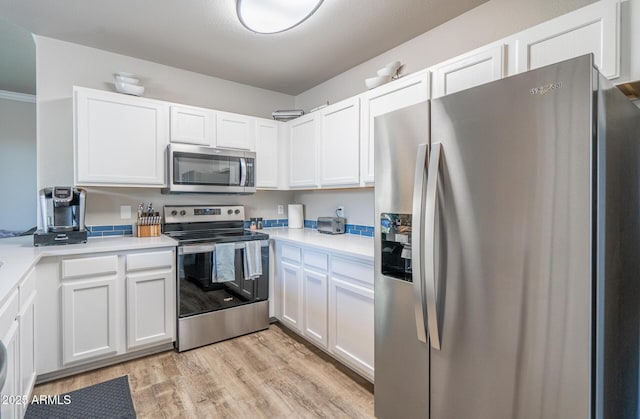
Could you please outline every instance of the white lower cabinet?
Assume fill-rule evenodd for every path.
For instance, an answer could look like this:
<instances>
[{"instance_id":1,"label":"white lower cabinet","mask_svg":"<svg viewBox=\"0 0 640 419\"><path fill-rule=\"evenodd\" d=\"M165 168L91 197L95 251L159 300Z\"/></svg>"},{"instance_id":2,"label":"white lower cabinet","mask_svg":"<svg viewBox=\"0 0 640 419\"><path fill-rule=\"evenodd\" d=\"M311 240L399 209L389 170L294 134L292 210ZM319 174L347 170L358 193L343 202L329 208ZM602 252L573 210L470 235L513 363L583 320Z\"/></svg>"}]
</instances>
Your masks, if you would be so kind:
<instances>
[{"instance_id":1,"label":"white lower cabinet","mask_svg":"<svg viewBox=\"0 0 640 419\"><path fill-rule=\"evenodd\" d=\"M19 395L28 396L34 386L36 377L36 348L35 329L36 307L35 302L36 294L35 289L22 305L18 315L20 356L19 387ZM21 403L18 408L20 412L19 417L23 417L27 407L27 403ZM22 301L22 288L20 291Z\"/></svg>"},{"instance_id":2,"label":"white lower cabinet","mask_svg":"<svg viewBox=\"0 0 640 419\"><path fill-rule=\"evenodd\" d=\"M175 280L173 271L163 271L159 272L127 274L127 349L134 349L164 342L170 342L174 340L175 306Z\"/></svg>"},{"instance_id":3,"label":"white lower cabinet","mask_svg":"<svg viewBox=\"0 0 640 419\"><path fill-rule=\"evenodd\" d=\"M61 262L62 281L60 286L61 290L62 348L62 363L66 365L88 359L117 353L116 340L116 323L117 297L116 287L119 279L119 262L118 255L110 255L68 259Z\"/></svg>"},{"instance_id":4,"label":"white lower cabinet","mask_svg":"<svg viewBox=\"0 0 640 419\"><path fill-rule=\"evenodd\" d=\"M325 252L302 245L298 246L279 242L276 238L275 257L277 266L275 314L284 325L303 336L309 341L332 355L337 359L372 382L374 377L374 313L373 264L371 260L335 254L329 249Z\"/></svg>"},{"instance_id":5,"label":"white lower cabinet","mask_svg":"<svg viewBox=\"0 0 640 419\"><path fill-rule=\"evenodd\" d=\"M14 290L10 295L6 302L0 308L0 334L2 342L6 348L7 356L6 377L4 385L0 393L3 401L6 397L9 402L13 398L20 397L20 375L19 323L17 319L19 307L18 291ZM20 417L21 409L19 403L6 403L2 402L0 410L0 417L4 419Z\"/></svg>"},{"instance_id":6,"label":"white lower cabinet","mask_svg":"<svg viewBox=\"0 0 640 419\"><path fill-rule=\"evenodd\" d=\"M282 293L281 306L282 314L281 321L291 328L298 331L302 330L301 325L301 316L302 300L301 296L302 288L302 269L299 265L283 260L280 264L280 281L282 288Z\"/></svg>"},{"instance_id":7,"label":"white lower cabinet","mask_svg":"<svg viewBox=\"0 0 640 419\"><path fill-rule=\"evenodd\" d=\"M330 330L330 350L335 356L349 365L367 378L373 379L374 371L374 291L356 284L348 280L331 276L330 280L329 299L330 310L329 314Z\"/></svg>"},{"instance_id":8,"label":"white lower cabinet","mask_svg":"<svg viewBox=\"0 0 640 419\"><path fill-rule=\"evenodd\" d=\"M309 340L326 349L328 346L327 321L327 290L328 276L327 274L308 269L304 269L303 274L303 322L304 326L303 333Z\"/></svg>"},{"instance_id":9,"label":"white lower cabinet","mask_svg":"<svg viewBox=\"0 0 640 419\"><path fill-rule=\"evenodd\" d=\"M36 346L36 362L39 376L50 378L67 375L66 370L74 372L92 368L92 363L104 363L110 359L138 351L148 351L175 340L176 307L175 296L175 247L138 251L133 251L46 258L38 264L36 327L36 339L47 343L47 347Z\"/></svg>"},{"instance_id":10,"label":"white lower cabinet","mask_svg":"<svg viewBox=\"0 0 640 419\"><path fill-rule=\"evenodd\" d=\"M62 341L64 365L94 357L115 354L117 350L116 343L116 275L84 280L75 280L61 284L62 294L62 325L63 337Z\"/></svg>"},{"instance_id":11,"label":"white lower cabinet","mask_svg":"<svg viewBox=\"0 0 640 419\"><path fill-rule=\"evenodd\" d=\"M17 289L13 290L0 308L0 337L7 350L7 367L5 384L1 391L2 405L0 409L0 415L3 419L10 418L20 418L24 416L35 381L36 371L35 352L36 348L35 329L35 301L36 297L35 284L35 270L32 269L21 282Z\"/></svg>"}]
</instances>

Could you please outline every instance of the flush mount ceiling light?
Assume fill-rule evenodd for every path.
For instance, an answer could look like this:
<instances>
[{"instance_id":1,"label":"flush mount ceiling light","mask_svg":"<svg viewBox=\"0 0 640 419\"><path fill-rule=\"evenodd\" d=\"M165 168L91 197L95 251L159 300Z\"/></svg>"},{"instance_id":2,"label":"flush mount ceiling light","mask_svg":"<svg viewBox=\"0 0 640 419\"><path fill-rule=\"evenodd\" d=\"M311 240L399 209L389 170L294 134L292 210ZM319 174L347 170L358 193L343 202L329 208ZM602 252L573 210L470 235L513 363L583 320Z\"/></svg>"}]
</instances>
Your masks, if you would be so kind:
<instances>
[{"instance_id":1,"label":"flush mount ceiling light","mask_svg":"<svg viewBox=\"0 0 640 419\"><path fill-rule=\"evenodd\" d=\"M300 24L312 15L319 7L324 0L236 0L236 9L239 20L246 28L253 32L263 34L272 34L282 32L290 29Z\"/></svg>"}]
</instances>

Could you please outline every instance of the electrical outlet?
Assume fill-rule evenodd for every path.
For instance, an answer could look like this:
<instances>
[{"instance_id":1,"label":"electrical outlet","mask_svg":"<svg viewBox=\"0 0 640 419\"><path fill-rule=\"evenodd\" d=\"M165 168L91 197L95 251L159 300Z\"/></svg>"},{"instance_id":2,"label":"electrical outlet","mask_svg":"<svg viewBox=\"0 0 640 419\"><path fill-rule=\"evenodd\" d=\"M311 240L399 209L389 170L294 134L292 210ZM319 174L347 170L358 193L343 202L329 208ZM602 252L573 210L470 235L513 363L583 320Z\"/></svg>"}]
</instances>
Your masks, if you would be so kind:
<instances>
[{"instance_id":1,"label":"electrical outlet","mask_svg":"<svg viewBox=\"0 0 640 419\"><path fill-rule=\"evenodd\" d=\"M336 211L336 215L339 217L344 217L344 206L338 206Z\"/></svg>"},{"instance_id":2,"label":"electrical outlet","mask_svg":"<svg viewBox=\"0 0 640 419\"><path fill-rule=\"evenodd\" d=\"M120 207L120 218L123 219L131 219L131 206L125 205L121 206Z\"/></svg>"},{"instance_id":3,"label":"electrical outlet","mask_svg":"<svg viewBox=\"0 0 640 419\"><path fill-rule=\"evenodd\" d=\"M284 205L280 204L278 205L277 206L277 214L280 215L284 214Z\"/></svg>"}]
</instances>

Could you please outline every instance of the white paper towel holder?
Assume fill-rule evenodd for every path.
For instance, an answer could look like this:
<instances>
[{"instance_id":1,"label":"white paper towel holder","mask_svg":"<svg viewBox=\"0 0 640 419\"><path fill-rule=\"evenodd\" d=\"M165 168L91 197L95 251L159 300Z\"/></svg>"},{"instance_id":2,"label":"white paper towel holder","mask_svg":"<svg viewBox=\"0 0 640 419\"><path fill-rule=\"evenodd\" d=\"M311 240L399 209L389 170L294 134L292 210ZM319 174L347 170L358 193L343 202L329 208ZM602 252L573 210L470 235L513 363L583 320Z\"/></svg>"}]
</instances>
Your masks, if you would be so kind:
<instances>
[{"instance_id":1,"label":"white paper towel holder","mask_svg":"<svg viewBox=\"0 0 640 419\"><path fill-rule=\"evenodd\" d=\"M288 227L294 229L299 229L304 228L303 204L288 204Z\"/></svg>"}]
</instances>

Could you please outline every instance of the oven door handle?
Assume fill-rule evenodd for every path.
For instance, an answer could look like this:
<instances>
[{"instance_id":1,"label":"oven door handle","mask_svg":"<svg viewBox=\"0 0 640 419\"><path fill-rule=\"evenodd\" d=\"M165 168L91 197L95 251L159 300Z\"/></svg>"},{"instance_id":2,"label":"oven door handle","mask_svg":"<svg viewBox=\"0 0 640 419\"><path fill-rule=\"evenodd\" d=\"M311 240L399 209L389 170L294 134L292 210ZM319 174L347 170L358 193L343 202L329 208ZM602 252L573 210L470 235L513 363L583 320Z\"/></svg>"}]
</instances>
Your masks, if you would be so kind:
<instances>
[{"instance_id":1,"label":"oven door handle","mask_svg":"<svg viewBox=\"0 0 640 419\"><path fill-rule=\"evenodd\" d=\"M178 255L192 254L203 253L213 252L215 249L215 244L209 244L205 245L198 245L178 246Z\"/></svg>"},{"instance_id":2,"label":"oven door handle","mask_svg":"<svg viewBox=\"0 0 640 419\"><path fill-rule=\"evenodd\" d=\"M215 250L215 244L207 244L203 245L184 245L178 247L178 255L191 254L212 252ZM246 241L239 241L235 243L235 249L244 249ZM260 240L261 247L269 247L269 240Z\"/></svg>"}]
</instances>

